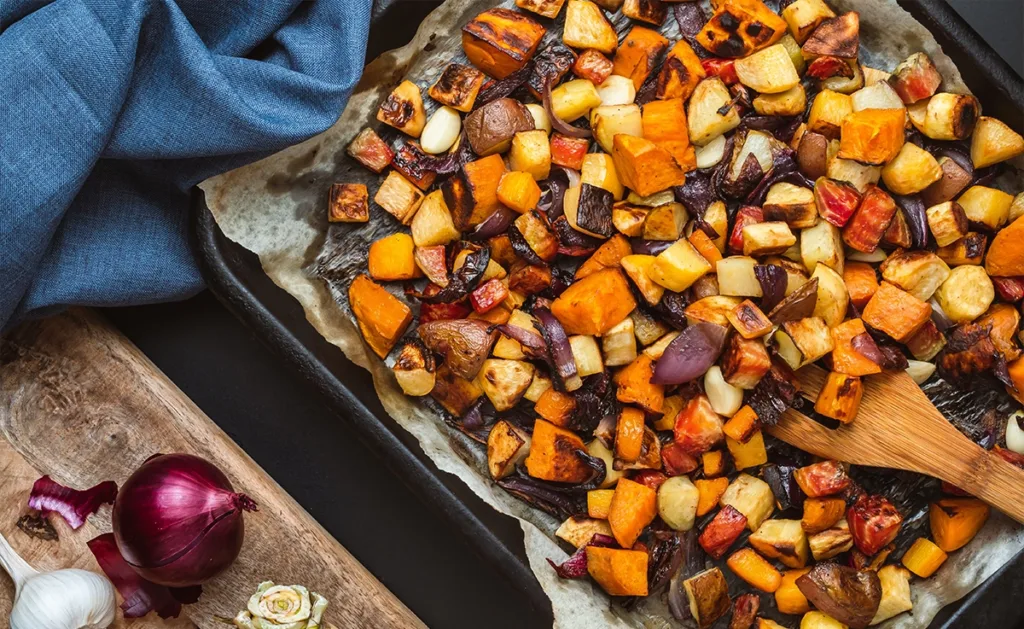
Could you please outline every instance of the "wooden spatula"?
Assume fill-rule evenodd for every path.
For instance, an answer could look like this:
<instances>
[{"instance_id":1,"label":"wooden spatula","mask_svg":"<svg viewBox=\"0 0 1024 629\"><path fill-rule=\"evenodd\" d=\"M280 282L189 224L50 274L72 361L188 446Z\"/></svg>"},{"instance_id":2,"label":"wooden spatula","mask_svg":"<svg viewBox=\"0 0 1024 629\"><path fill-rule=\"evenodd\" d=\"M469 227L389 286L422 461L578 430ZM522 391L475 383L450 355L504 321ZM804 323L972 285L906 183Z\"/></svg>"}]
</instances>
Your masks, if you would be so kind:
<instances>
[{"instance_id":1,"label":"wooden spatula","mask_svg":"<svg viewBox=\"0 0 1024 629\"><path fill-rule=\"evenodd\" d=\"M789 410L777 426L765 428L772 435L794 446L818 456L861 465L900 469L922 473L947 481L1005 513L1019 522L1024 523L1024 472L996 455L985 450L960 433L934 406L916 383L903 371L885 373L868 378L858 413L852 422L834 429L828 428L797 411ZM807 366L798 372L803 393L813 401L827 378L827 372L815 366Z\"/></svg>"}]
</instances>

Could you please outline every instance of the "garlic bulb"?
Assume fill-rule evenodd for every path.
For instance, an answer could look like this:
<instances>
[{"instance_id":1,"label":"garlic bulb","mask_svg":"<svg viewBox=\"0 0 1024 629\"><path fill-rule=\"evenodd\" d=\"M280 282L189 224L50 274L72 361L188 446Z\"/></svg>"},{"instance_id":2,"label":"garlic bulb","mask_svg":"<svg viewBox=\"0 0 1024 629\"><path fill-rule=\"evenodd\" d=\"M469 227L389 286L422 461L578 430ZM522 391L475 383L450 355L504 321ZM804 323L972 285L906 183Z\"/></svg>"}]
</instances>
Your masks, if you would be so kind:
<instances>
[{"instance_id":1,"label":"garlic bulb","mask_svg":"<svg viewBox=\"0 0 1024 629\"><path fill-rule=\"evenodd\" d=\"M1024 415L1024 411L1017 411L1010 415L1006 431L1006 440L1007 448L1019 454L1024 455L1024 430L1021 426L1021 419Z\"/></svg>"},{"instance_id":2,"label":"garlic bulb","mask_svg":"<svg viewBox=\"0 0 1024 629\"><path fill-rule=\"evenodd\" d=\"M87 627L108 627L115 619L116 602L113 584L104 577L95 573L78 569L66 569L41 573L34 569L17 554L4 538L0 535L0 564L10 576L16 587L15 599L10 618L10 629L81 629Z\"/></svg>"}]
</instances>

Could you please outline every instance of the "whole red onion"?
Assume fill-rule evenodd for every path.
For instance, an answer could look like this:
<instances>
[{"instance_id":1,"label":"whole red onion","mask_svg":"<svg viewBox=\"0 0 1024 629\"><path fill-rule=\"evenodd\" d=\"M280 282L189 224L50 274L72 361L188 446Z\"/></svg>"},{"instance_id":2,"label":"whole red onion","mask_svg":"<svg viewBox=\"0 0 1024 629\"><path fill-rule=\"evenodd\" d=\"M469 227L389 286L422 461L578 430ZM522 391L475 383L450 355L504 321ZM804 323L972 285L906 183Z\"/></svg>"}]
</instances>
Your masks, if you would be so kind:
<instances>
[{"instance_id":1,"label":"whole red onion","mask_svg":"<svg viewBox=\"0 0 1024 629\"><path fill-rule=\"evenodd\" d=\"M123 485L115 501L112 517L117 546L126 562L143 577L155 583L171 587L193 586L208 581L228 567L239 554L244 536L243 511L256 511L256 503L243 494L235 493L227 477L215 466L201 458L186 454L156 455L144 463Z\"/></svg>"}]
</instances>

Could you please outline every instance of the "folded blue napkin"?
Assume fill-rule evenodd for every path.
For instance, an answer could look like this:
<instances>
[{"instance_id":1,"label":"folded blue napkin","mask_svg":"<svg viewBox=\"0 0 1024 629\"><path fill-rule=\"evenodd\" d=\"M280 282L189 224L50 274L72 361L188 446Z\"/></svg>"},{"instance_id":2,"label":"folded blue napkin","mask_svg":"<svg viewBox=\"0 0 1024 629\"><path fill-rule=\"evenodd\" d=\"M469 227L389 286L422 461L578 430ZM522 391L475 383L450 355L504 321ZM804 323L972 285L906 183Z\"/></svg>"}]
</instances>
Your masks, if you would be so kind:
<instances>
[{"instance_id":1,"label":"folded blue napkin","mask_svg":"<svg viewBox=\"0 0 1024 629\"><path fill-rule=\"evenodd\" d=\"M190 188L204 179L315 135L335 123L362 71L372 0L1 0L0 5L0 330L21 319L77 304L99 306L156 302L187 297L203 287L189 243L187 221Z\"/></svg>"}]
</instances>

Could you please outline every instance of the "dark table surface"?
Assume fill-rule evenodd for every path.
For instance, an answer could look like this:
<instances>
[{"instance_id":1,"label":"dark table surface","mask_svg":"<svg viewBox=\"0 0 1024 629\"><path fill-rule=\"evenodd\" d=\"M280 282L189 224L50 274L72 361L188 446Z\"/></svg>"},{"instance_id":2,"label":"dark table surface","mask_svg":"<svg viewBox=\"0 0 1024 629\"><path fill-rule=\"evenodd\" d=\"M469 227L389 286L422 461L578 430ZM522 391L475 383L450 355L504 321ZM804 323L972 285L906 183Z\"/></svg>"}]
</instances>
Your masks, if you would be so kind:
<instances>
[{"instance_id":1,"label":"dark table surface","mask_svg":"<svg viewBox=\"0 0 1024 629\"><path fill-rule=\"evenodd\" d=\"M106 310L106 314L131 340L304 507L429 626L437 628L486 627L542 627L544 616L529 607L526 597L475 555L457 534L360 443L344 421L327 408L311 385L287 369L207 291L186 302ZM1019 0L954 0L950 3L1020 72L1024 73L1024 4ZM1024 609L1018 598L1024 590L1024 563L1017 565L1002 591L986 593L978 605L987 615L961 627L1024 628ZM407 0L394 7L372 33L368 59L411 38L418 23L438 2ZM315 449L306 447L328 426L338 433L337 424L348 438Z\"/></svg>"}]
</instances>

